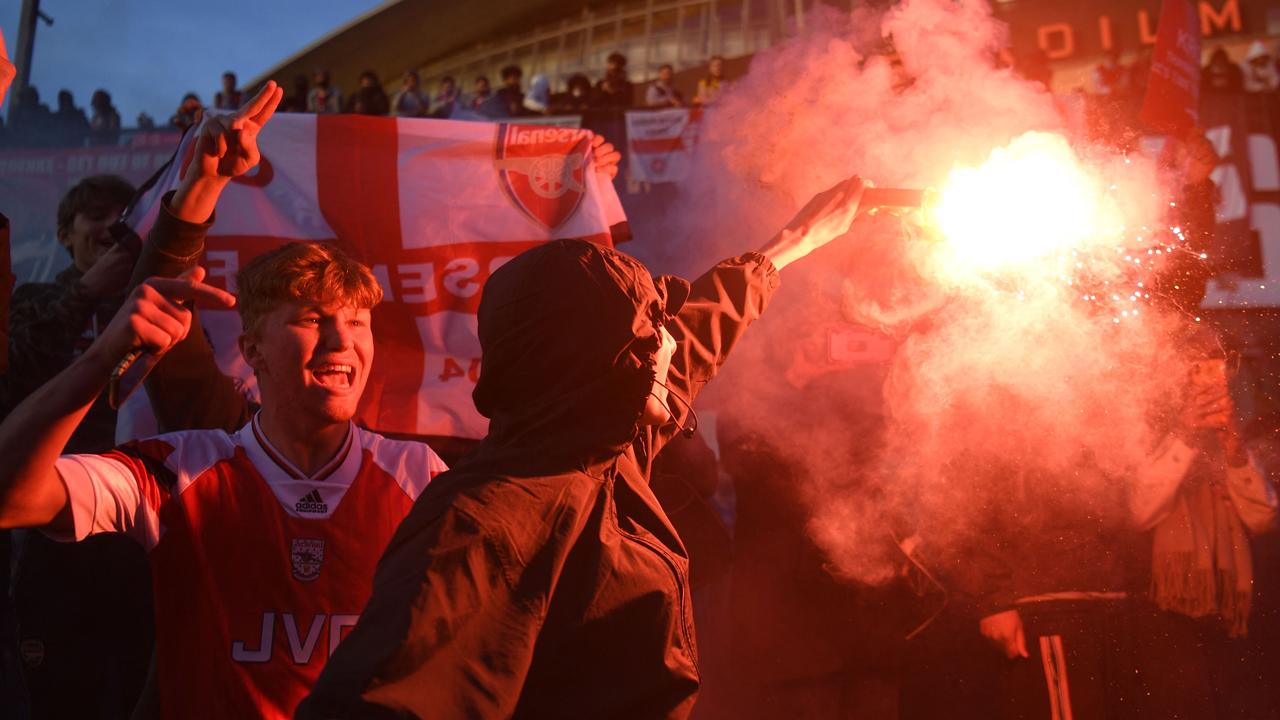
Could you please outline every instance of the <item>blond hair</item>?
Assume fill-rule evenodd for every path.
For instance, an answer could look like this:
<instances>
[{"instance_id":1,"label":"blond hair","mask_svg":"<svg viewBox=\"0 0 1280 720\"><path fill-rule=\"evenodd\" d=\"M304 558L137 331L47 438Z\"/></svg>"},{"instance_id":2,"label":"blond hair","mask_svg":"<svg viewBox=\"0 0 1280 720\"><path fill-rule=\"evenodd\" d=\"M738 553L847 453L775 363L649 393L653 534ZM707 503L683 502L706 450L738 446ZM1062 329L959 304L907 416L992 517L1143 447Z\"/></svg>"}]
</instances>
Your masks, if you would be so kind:
<instances>
[{"instance_id":1,"label":"blond hair","mask_svg":"<svg viewBox=\"0 0 1280 720\"><path fill-rule=\"evenodd\" d=\"M237 273L237 305L244 333L255 333L263 317L283 303L298 303L322 305L341 304L361 308L373 308L383 299L383 292L372 272L364 265L334 245L320 242L291 242L258 256Z\"/></svg>"}]
</instances>

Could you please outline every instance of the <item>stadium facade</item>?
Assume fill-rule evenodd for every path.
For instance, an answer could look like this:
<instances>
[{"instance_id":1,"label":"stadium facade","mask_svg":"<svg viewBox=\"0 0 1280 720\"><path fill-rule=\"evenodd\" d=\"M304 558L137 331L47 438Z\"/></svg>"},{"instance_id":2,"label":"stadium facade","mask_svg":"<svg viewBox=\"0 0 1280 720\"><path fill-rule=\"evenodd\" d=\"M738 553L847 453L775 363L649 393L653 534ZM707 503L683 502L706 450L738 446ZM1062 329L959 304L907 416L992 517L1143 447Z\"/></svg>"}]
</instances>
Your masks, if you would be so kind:
<instances>
[{"instance_id":1,"label":"stadium facade","mask_svg":"<svg viewBox=\"0 0 1280 720\"><path fill-rule=\"evenodd\" d=\"M652 80L663 63L675 66L682 85L689 85L713 54L728 57L731 70L744 68L750 55L804 31L807 15L815 0L618 0L590 3L549 0L474 0L442 3L431 0L393 0L356 19L268 70L255 83L274 78L288 85L290 78L327 67L340 88L355 88L360 71L373 69L389 90L395 89L404 70L417 69L428 88L445 75L456 77L467 91L474 76L487 75L496 86L501 67L520 65L527 81L533 74L546 74L557 91L576 72L596 80L603 75L608 55L616 50L629 57L628 72L634 83ZM1085 72L1113 47L1132 58L1151 45L1160 8L1160 0L995 0L995 14L1010 24L1011 49L1020 57L1043 50L1058 76L1057 89L1068 90L1085 80ZM1280 7L1272 0L1193 0L1201 21L1206 51L1220 43L1239 61L1252 39L1280 37ZM828 0L824 3L847 13L858 6L894 4L886 0Z\"/></svg>"}]
</instances>

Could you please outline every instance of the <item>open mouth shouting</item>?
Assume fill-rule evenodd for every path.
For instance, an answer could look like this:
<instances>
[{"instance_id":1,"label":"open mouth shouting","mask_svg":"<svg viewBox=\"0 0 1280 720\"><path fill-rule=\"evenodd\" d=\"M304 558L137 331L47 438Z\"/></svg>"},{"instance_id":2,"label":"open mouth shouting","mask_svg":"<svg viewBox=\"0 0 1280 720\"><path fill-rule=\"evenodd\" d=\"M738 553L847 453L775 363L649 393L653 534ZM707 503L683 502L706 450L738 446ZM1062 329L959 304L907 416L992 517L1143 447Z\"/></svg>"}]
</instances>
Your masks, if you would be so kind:
<instances>
[{"instance_id":1,"label":"open mouth shouting","mask_svg":"<svg viewBox=\"0 0 1280 720\"><path fill-rule=\"evenodd\" d=\"M323 363L314 365L310 369L312 375L320 386L333 389L350 389L354 384L356 378L355 369L352 365L336 363Z\"/></svg>"}]
</instances>

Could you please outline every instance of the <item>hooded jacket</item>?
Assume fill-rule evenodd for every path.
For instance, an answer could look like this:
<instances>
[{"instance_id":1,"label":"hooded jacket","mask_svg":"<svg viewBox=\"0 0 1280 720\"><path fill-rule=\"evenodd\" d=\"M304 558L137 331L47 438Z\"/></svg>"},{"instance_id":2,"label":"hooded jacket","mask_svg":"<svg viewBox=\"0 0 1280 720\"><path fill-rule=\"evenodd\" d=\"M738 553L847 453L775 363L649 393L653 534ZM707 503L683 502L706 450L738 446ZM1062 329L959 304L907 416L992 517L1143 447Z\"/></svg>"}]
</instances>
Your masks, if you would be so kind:
<instances>
[{"instance_id":1,"label":"hooded jacket","mask_svg":"<svg viewBox=\"0 0 1280 720\"><path fill-rule=\"evenodd\" d=\"M652 279L642 264L616 251L582 241L557 241L529 250L495 272L486 284L478 316L483 368L473 396L478 410L491 420L489 434L477 449L429 486L392 539L375 574L373 596L352 631L332 656L310 697L299 708L297 717L566 718L687 718L699 683L685 548L648 486L652 458L677 431L676 423L643 427L639 421L654 381L659 323L678 341L668 377L671 409L682 427L690 421L686 408L766 305L778 284L777 272L764 256L751 254L722 262L692 285L673 277Z\"/></svg>"}]
</instances>

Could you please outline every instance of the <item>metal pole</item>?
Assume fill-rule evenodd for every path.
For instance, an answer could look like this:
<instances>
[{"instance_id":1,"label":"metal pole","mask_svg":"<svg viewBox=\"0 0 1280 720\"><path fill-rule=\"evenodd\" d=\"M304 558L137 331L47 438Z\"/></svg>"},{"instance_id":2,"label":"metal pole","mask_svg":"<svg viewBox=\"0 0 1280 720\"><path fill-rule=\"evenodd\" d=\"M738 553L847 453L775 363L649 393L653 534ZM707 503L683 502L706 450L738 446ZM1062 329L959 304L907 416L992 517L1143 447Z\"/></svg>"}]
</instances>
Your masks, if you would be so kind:
<instances>
[{"instance_id":1,"label":"metal pole","mask_svg":"<svg viewBox=\"0 0 1280 720\"><path fill-rule=\"evenodd\" d=\"M16 76L10 90L11 97L7 120L11 125L15 116L15 108L18 104L18 99L30 82L30 73L36 27L40 15L39 0L24 0L20 17L18 35L13 61L16 67Z\"/></svg>"}]
</instances>

